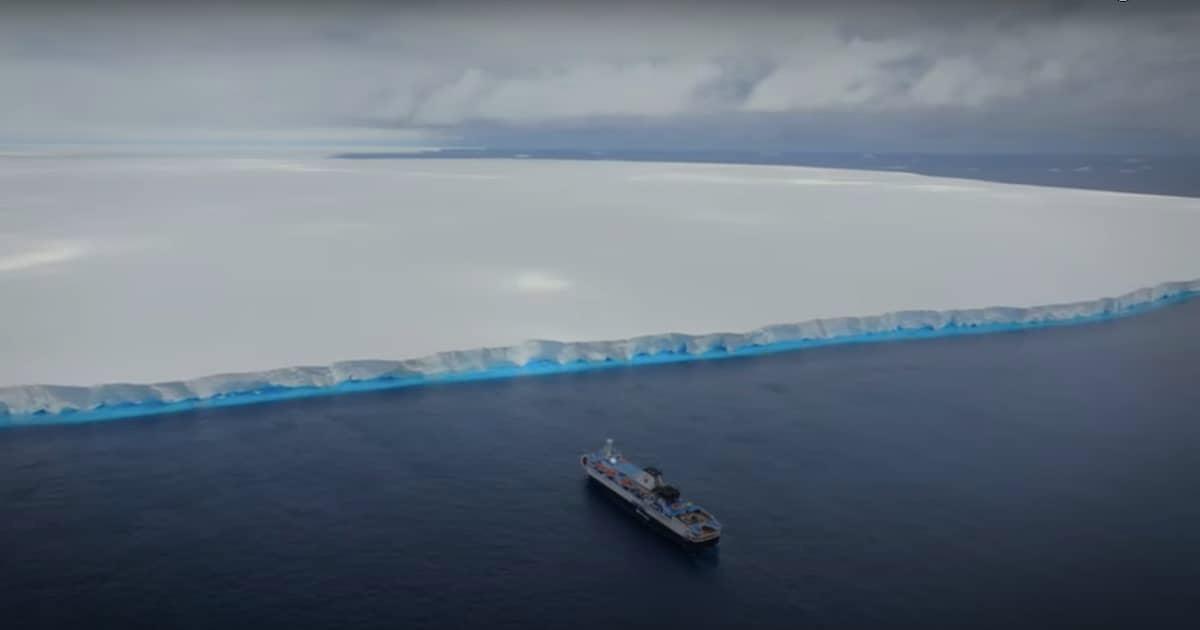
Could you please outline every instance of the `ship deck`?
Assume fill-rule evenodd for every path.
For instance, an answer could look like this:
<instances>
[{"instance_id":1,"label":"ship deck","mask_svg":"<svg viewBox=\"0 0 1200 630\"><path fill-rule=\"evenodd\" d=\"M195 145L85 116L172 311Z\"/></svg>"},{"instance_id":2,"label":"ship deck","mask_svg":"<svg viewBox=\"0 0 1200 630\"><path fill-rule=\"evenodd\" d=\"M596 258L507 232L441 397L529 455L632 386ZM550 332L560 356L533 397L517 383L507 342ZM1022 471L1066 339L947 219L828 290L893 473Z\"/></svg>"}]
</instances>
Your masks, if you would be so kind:
<instances>
[{"instance_id":1,"label":"ship deck","mask_svg":"<svg viewBox=\"0 0 1200 630\"><path fill-rule=\"evenodd\" d=\"M663 499L653 500L654 493L646 489L635 480L646 470L630 462L618 453L614 453L613 457L606 458L601 450L586 454L588 466L604 475L619 485L625 490L646 501L655 509L668 518L676 519L682 523L696 536L702 539L709 539L719 535L721 526L712 514L700 506L682 498L669 503ZM611 462L615 457L616 463Z\"/></svg>"}]
</instances>

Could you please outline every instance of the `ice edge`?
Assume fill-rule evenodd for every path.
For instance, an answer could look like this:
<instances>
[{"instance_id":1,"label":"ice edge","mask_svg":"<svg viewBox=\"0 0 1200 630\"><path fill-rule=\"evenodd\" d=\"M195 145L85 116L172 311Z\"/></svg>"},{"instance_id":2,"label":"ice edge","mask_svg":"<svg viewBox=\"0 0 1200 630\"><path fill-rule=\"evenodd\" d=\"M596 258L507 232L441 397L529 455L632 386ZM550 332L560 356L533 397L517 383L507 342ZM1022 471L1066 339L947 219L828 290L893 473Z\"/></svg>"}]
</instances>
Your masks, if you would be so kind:
<instances>
[{"instance_id":1,"label":"ice edge","mask_svg":"<svg viewBox=\"0 0 1200 630\"><path fill-rule=\"evenodd\" d=\"M328 366L283 368L261 372L213 375L191 380L144 384L117 383L92 386L29 385L0 388L0 427L97 421L279 400L432 384L570 372L625 366L756 355L827 345L974 334L1093 322L1131 315L1200 295L1200 279L1168 282L1112 298L1032 307L997 307L941 311L900 311L875 316L834 318L768 326L747 332L695 335L668 333L612 341L564 342L533 340L514 346L447 352L401 361L377 360L339 362Z\"/></svg>"}]
</instances>

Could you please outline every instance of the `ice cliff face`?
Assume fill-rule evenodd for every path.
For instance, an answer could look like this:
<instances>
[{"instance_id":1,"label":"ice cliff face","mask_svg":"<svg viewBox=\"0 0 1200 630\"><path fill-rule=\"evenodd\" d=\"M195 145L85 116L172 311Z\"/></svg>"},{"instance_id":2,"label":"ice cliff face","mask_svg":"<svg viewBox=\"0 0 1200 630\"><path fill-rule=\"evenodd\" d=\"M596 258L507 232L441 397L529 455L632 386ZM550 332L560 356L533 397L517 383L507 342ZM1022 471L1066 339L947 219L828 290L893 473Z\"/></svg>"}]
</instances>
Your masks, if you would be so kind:
<instances>
[{"instance_id":1,"label":"ice cliff face","mask_svg":"<svg viewBox=\"0 0 1200 630\"><path fill-rule=\"evenodd\" d=\"M1200 280L1169 282L1111 298L1025 308L1001 307L939 311L902 311L873 316L831 318L768 326L743 333L718 333L699 335L668 333L619 340L582 342L530 341L514 346L439 353L414 359L337 362L328 366L302 366L254 372L213 375L191 380L144 384L113 383L87 387L42 385L0 387L0 423L9 425L83 421L135 416L206 406L215 406L441 382L594 369L617 365L705 359L783 351L821 345L976 333L1088 322L1134 314L1150 308L1200 295Z\"/></svg>"}]
</instances>

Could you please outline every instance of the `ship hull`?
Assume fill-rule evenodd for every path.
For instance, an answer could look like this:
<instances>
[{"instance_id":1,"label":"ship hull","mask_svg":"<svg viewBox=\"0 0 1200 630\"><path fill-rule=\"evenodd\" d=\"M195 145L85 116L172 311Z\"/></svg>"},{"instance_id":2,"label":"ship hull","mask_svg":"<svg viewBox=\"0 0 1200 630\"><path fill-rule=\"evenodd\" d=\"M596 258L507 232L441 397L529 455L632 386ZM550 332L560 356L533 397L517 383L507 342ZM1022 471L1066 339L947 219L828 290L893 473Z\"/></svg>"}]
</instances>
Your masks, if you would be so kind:
<instances>
[{"instance_id":1,"label":"ship hull","mask_svg":"<svg viewBox=\"0 0 1200 630\"><path fill-rule=\"evenodd\" d=\"M627 494L613 487L609 480L599 478L592 471L584 469L588 474L588 480L590 485L598 489L607 497L636 519L648 527L672 541L688 549L702 549L716 547L720 540L720 536L702 541L694 541L680 534L662 523L646 512L638 501Z\"/></svg>"}]
</instances>

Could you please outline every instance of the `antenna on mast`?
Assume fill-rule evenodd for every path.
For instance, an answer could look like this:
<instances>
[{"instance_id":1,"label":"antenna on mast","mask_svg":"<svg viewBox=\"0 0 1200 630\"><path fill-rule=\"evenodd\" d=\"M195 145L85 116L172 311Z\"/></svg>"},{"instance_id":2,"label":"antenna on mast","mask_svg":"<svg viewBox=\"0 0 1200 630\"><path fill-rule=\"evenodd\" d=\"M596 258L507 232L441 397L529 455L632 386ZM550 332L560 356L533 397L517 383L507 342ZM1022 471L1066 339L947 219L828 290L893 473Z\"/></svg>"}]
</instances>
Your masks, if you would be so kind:
<instances>
[{"instance_id":1,"label":"antenna on mast","mask_svg":"<svg viewBox=\"0 0 1200 630\"><path fill-rule=\"evenodd\" d=\"M609 438L606 441L604 448L604 455L606 459L613 457L613 439Z\"/></svg>"}]
</instances>

